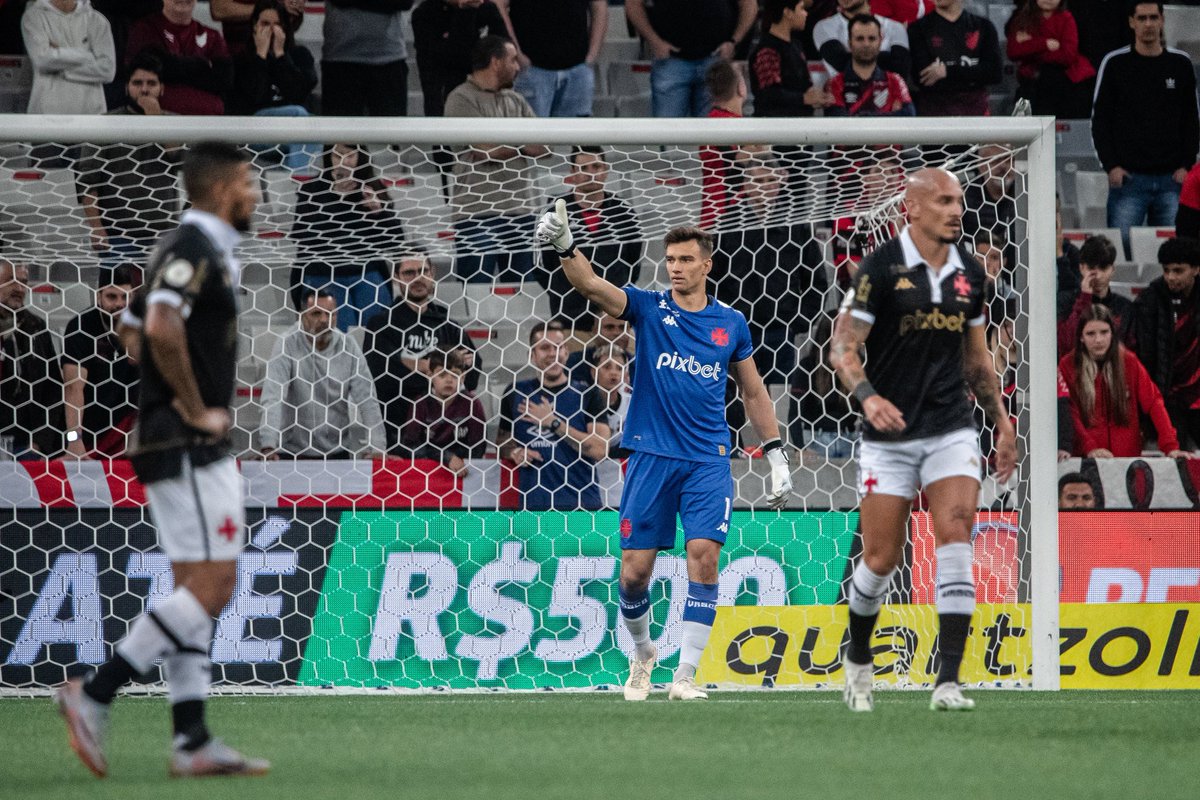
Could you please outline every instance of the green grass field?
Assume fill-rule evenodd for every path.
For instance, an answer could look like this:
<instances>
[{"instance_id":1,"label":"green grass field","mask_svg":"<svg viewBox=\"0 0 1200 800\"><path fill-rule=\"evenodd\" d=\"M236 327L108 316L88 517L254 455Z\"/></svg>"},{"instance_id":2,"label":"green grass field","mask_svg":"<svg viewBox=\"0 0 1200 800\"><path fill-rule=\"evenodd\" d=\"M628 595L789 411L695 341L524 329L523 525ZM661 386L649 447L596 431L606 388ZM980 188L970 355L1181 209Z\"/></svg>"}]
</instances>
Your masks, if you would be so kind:
<instances>
[{"instance_id":1,"label":"green grass field","mask_svg":"<svg viewBox=\"0 0 1200 800\"><path fill-rule=\"evenodd\" d=\"M879 692L874 714L850 715L833 692L715 693L709 703L669 704L659 692L647 703L631 704L611 693L430 696L217 697L210 705L210 726L234 745L272 760L274 771L266 778L172 781L165 777L169 725L165 699L123 698L114 712L109 749L110 777L98 782L74 757L49 699L0 699L0 798L12 799L211 800L409 798L565 798L838 798L933 799L1194 798L1200 757L1200 692L973 692L980 709L970 714L937 714L927 711L927 692Z\"/></svg>"}]
</instances>

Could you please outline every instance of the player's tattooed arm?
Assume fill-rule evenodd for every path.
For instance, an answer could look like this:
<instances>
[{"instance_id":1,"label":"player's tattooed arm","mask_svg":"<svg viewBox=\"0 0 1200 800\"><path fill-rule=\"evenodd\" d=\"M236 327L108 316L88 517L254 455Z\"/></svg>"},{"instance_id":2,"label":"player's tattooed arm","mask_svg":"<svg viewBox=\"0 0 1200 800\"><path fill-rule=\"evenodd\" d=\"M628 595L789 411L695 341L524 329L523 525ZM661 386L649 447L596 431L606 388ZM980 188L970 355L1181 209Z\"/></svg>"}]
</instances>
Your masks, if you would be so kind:
<instances>
[{"instance_id":1,"label":"player's tattooed arm","mask_svg":"<svg viewBox=\"0 0 1200 800\"><path fill-rule=\"evenodd\" d=\"M867 378L861 354L872 324L853 316L848 310L843 310L835 322L830 349L829 363L847 391L859 401L868 424L877 431L898 433L906 427L903 413L891 402L877 393Z\"/></svg>"},{"instance_id":2,"label":"player's tattooed arm","mask_svg":"<svg viewBox=\"0 0 1200 800\"><path fill-rule=\"evenodd\" d=\"M985 325L968 327L964 360L964 377L991 426L995 429L994 475L1001 484L1007 483L1015 468L1017 460L1015 433L1011 420L1003 404L993 358L986 341Z\"/></svg>"}]
</instances>

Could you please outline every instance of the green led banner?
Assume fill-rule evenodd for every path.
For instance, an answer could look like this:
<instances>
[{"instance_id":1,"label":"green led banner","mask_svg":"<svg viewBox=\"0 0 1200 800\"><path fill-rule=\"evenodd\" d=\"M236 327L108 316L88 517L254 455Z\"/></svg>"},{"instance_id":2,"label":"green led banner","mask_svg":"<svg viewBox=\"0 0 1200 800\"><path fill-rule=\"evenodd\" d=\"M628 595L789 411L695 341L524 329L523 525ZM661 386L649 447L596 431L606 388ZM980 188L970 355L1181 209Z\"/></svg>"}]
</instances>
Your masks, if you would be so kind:
<instances>
[{"instance_id":1,"label":"green led banner","mask_svg":"<svg viewBox=\"0 0 1200 800\"><path fill-rule=\"evenodd\" d=\"M623 682L631 642L617 620L618 520L616 512L346 512L340 519L298 681L301 685L432 687L502 686L515 689L587 686ZM721 603L727 605L822 605L836 602L858 514L747 511L732 513L729 536L721 558ZM686 564L681 548L659 555L651 591L655 637L663 664L654 679L666 680L678 650L678 630L687 589Z\"/></svg>"}]
</instances>

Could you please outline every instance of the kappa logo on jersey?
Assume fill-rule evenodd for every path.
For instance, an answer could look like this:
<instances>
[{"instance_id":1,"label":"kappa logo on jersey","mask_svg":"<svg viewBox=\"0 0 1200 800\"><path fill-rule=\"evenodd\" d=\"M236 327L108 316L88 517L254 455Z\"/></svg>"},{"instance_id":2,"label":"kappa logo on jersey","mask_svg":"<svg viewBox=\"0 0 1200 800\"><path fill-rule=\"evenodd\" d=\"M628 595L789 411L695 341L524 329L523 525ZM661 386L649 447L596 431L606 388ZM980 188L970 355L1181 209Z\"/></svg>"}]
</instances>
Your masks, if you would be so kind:
<instances>
[{"instance_id":1,"label":"kappa logo on jersey","mask_svg":"<svg viewBox=\"0 0 1200 800\"><path fill-rule=\"evenodd\" d=\"M904 336L914 331L933 330L940 331L944 330L955 333L961 333L964 329L966 319L964 311L954 315L948 315L936 308L927 313L919 310L912 314L906 315L900 319L899 330L900 336Z\"/></svg>"},{"instance_id":2,"label":"kappa logo on jersey","mask_svg":"<svg viewBox=\"0 0 1200 800\"><path fill-rule=\"evenodd\" d=\"M897 290L908 290L915 289L915 285L906 277L901 277L896 283L894 288Z\"/></svg>"},{"instance_id":3,"label":"kappa logo on jersey","mask_svg":"<svg viewBox=\"0 0 1200 800\"><path fill-rule=\"evenodd\" d=\"M720 347L728 346L729 341L729 335L725 328L715 328L710 333L710 337L714 344Z\"/></svg>"},{"instance_id":4,"label":"kappa logo on jersey","mask_svg":"<svg viewBox=\"0 0 1200 800\"><path fill-rule=\"evenodd\" d=\"M722 369L719 361L711 364L702 364L692 355L688 355L685 359L676 352L669 353L663 352L659 356L656 362L656 369L660 370L664 368L675 370L719 381Z\"/></svg>"},{"instance_id":5,"label":"kappa logo on jersey","mask_svg":"<svg viewBox=\"0 0 1200 800\"><path fill-rule=\"evenodd\" d=\"M955 277L953 284L955 291L961 296L966 296L970 294L971 284L965 275L961 273Z\"/></svg>"},{"instance_id":6,"label":"kappa logo on jersey","mask_svg":"<svg viewBox=\"0 0 1200 800\"><path fill-rule=\"evenodd\" d=\"M629 537L632 533L633 526L632 525L632 521L628 518L622 518L620 522L620 533L623 538Z\"/></svg>"},{"instance_id":7,"label":"kappa logo on jersey","mask_svg":"<svg viewBox=\"0 0 1200 800\"><path fill-rule=\"evenodd\" d=\"M662 319L664 325L675 327L678 327L676 320L673 316L667 316Z\"/></svg>"}]
</instances>

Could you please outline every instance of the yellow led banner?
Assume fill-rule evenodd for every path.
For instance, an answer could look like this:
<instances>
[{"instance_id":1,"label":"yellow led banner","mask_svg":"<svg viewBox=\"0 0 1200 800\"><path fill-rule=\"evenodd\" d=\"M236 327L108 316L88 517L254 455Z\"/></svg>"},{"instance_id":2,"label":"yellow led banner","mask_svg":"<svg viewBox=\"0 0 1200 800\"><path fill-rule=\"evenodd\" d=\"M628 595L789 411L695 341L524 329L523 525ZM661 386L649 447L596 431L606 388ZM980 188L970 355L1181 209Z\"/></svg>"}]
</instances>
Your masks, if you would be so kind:
<instances>
[{"instance_id":1,"label":"yellow led banner","mask_svg":"<svg viewBox=\"0 0 1200 800\"><path fill-rule=\"evenodd\" d=\"M1060 606L1062 687L1067 688L1200 688L1200 604L1064 604ZM846 606L798 606L790 607L720 607L712 636L699 670L704 682L737 683L757 686L840 685L843 679L839 649L846 630ZM966 684L1029 685L1031 618L1028 604L982 604L976 610L960 676ZM937 625L936 607L928 605L888 605L882 610L873 643L878 680L898 685L929 685L936 674L935 645Z\"/></svg>"}]
</instances>

